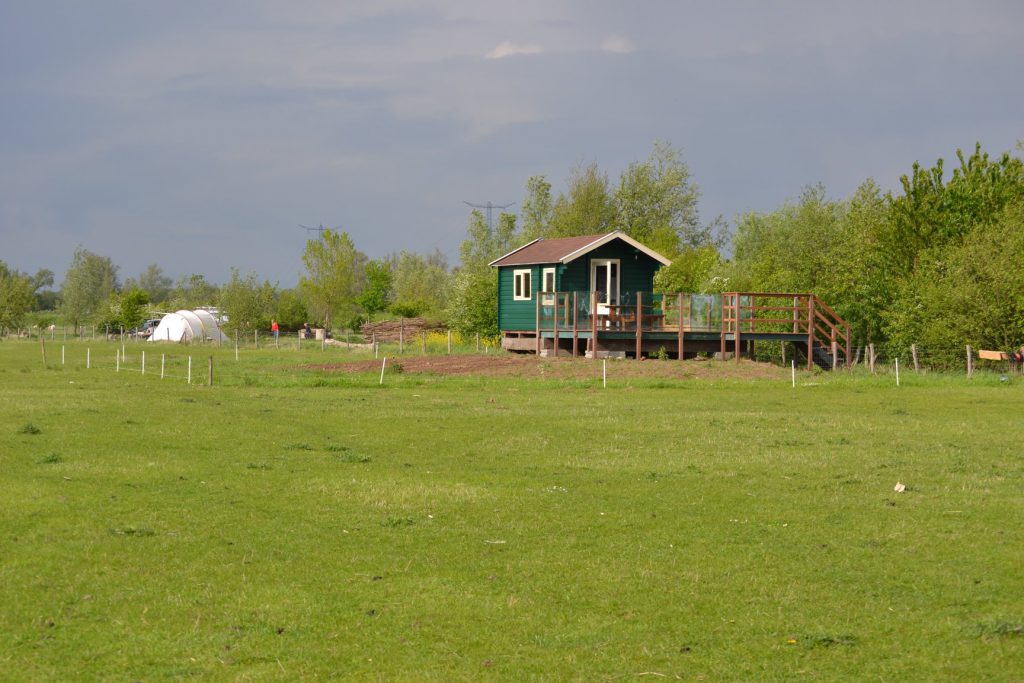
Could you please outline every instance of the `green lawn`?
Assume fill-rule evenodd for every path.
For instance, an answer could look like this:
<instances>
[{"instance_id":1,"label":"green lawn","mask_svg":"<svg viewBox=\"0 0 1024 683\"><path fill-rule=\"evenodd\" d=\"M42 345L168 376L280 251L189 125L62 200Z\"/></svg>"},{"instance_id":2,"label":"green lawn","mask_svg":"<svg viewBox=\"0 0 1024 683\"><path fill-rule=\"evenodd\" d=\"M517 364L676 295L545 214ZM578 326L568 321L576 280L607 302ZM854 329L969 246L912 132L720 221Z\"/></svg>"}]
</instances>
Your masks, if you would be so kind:
<instances>
[{"instance_id":1,"label":"green lawn","mask_svg":"<svg viewBox=\"0 0 1024 683\"><path fill-rule=\"evenodd\" d=\"M85 342L68 342L68 364L60 366L60 344L46 344L50 368L44 370L38 343L4 341L0 354L0 680L303 680L347 678L382 680L570 679L591 680L1021 680L1024 661L1024 381L1001 382L997 376L900 378L818 374L747 381L619 379L602 388L597 363L593 379L512 379L393 374L341 374L302 369L342 351L246 351L236 364L233 350L216 349L216 386L189 385L183 380L185 347L170 347L168 379L159 380L159 352L151 350L146 375L139 374L139 346L129 346L128 371L114 372L115 345L91 342L93 369L84 368ZM205 383L207 349L195 349L194 374Z\"/></svg>"}]
</instances>

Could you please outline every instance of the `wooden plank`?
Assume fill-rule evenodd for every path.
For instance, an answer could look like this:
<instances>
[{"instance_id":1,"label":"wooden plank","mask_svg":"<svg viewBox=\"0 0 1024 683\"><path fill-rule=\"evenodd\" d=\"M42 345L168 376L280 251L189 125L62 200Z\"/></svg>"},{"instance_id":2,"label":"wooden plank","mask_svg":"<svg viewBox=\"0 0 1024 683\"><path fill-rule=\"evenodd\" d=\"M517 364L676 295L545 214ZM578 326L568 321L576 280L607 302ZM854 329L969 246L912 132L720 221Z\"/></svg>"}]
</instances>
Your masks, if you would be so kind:
<instances>
[{"instance_id":1,"label":"wooden plank","mask_svg":"<svg viewBox=\"0 0 1024 683\"><path fill-rule=\"evenodd\" d=\"M980 360L989 360L1004 361L1009 360L1009 356L1006 352L978 349L978 356Z\"/></svg>"}]
</instances>

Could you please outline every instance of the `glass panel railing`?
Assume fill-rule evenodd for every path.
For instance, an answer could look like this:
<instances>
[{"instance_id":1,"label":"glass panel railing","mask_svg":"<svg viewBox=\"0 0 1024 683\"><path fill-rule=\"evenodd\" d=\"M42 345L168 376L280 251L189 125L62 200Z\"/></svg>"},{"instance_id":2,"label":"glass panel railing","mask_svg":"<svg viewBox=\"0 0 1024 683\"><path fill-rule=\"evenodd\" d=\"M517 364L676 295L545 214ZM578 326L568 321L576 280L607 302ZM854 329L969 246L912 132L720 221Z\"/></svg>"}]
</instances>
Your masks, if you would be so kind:
<instances>
[{"instance_id":1,"label":"glass panel railing","mask_svg":"<svg viewBox=\"0 0 1024 683\"><path fill-rule=\"evenodd\" d=\"M584 330L590 328L590 292L540 292L541 304L539 308L539 331L552 332L557 328L561 332L575 328Z\"/></svg>"},{"instance_id":2,"label":"glass panel railing","mask_svg":"<svg viewBox=\"0 0 1024 683\"><path fill-rule=\"evenodd\" d=\"M715 294L684 294L684 328L689 331L702 331L717 332L721 330L722 316L722 296Z\"/></svg>"}]
</instances>

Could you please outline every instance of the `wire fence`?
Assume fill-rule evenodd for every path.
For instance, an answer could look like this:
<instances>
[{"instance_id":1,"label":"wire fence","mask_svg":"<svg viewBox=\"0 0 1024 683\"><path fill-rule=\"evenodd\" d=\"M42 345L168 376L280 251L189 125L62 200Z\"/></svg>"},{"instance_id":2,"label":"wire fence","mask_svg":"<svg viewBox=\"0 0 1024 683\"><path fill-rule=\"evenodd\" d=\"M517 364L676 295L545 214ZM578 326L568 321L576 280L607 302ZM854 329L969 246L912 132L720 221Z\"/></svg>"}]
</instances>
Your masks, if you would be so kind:
<instances>
[{"instance_id":1,"label":"wire fence","mask_svg":"<svg viewBox=\"0 0 1024 683\"><path fill-rule=\"evenodd\" d=\"M362 335L346 334L335 337L306 338L300 334L274 334L256 331L251 335L238 335L236 340L193 340L181 343L157 341L126 335L95 339L81 334L64 340L58 335L38 334L20 334L16 338L39 346L44 366L103 370L141 375L161 380L182 381L191 384L212 385L214 381L214 361L223 369L225 362L239 361L255 351L286 354L297 351L321 353L334 358L341 356L391 358L420 355L490 354L500 349L500 341L475 336L467 338L448 330L426 332L404 339L366 342Z\"/></svg>"},{"instance_id":2,"label":"wire fence","mask_svg":"<svg viewBox=\"0 0 1024 683\"><path fill-rule=\"evenodd\" d=\"M849 367L865 369L873 373L893 372L898 361L902 372L926 373L964 374L970 376L979 372L1024 375L1024 359L1021 355L1024 349L1010 350L992 350L975 348L970 345L944 345L928 346L913 344L905 348L869 345L851 348ZM788 342L759 342L754 356L758 360L786 365L793 360L806 363L806 352L803 348Z\"/></svg>"}]
</instances>

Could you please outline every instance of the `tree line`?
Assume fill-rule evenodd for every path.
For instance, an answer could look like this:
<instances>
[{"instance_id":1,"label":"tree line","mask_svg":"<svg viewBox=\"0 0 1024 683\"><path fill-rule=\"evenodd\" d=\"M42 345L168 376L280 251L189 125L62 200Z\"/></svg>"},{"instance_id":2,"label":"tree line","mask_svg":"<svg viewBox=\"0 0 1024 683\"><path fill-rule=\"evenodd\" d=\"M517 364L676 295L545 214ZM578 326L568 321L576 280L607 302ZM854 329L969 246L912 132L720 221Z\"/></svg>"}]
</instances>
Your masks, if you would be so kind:
<instances>
[{"instance_id":1,"label":"tree line","mask_svg":"<svg viewBox=\"0 0 1024 683\"><path fill-rule=\"evenodd\" d=\"M728 291L814 292L851 323L855 343L905 348L912 343L940 348L963 344L1008 349L1024 342L1024 164L1009 152L993 159L977 145L969 156L957 150L955 167L948 176L942 158L929 168L914 162L897 191L884 192L869 178L848 198L829 198L823 185L811 185L776 209L739 215L731 234L721 217L702 222L698 209L700 192L680 151L667 142L655 142L647 158L630 164L614 181L595 164L580 164L569 172L564 191L556 195L543 174L528 178L519 214L501 212L492 225L479 210L471 210L458 265L452 269L442 253L421 254L405 251L370 260L345 232L327 230L307 242L303 257L304 272L296 288L285 289L233 268L229 281L217 287L197 273L173 281L155 264L122 283L111 259L77 248L59 290L52 290L53 273L45 270L31 276L0 263L0 326L16 327L31 310L55 310L69 325L89 324L131 328L158 310L215 306L228 318L228 330L266 329L273 317L287 330L308 322L336 329L358 327L364 320L389 316L434 318L463 333L497 334L497 273L486 264L533 239L598 234L619 229L674 261L655 276L657 291L708 293Z\"/></svg>"}]
</instances>

